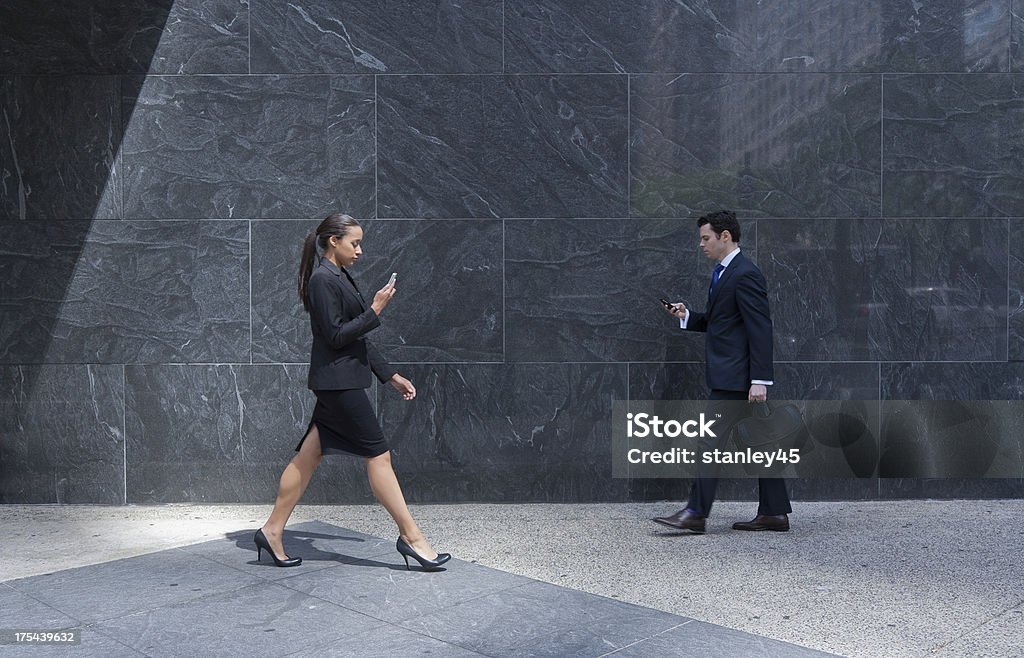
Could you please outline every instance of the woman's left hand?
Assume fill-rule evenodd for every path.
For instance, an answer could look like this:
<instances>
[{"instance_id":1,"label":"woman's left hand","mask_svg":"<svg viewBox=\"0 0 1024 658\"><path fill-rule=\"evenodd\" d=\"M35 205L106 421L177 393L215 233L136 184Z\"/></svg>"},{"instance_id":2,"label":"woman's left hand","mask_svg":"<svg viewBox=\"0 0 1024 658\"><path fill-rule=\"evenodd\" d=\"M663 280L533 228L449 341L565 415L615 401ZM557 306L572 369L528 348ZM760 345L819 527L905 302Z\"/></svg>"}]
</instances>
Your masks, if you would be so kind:
<instances>
[{"instance_id":1,"label":"woman's left hand","mask_svg":"<svg viewBox=\"0 0 1024 658\"><path fill-rule=\"evenodd\" d=\"M416 394L416 390L412 383L407 379L396 373L388 382L402 395L405 400L411 400L415 398Z\"/></svg>"}]
</instances>

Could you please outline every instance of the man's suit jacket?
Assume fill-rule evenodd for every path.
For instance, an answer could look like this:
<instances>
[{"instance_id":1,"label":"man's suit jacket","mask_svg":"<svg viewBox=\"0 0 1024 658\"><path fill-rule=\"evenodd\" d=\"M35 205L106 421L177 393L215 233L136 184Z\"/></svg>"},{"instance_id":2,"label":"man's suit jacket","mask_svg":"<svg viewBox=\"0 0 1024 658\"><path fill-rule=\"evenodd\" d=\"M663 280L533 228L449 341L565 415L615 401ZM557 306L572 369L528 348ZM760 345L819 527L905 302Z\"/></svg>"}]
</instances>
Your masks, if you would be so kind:
<instances>
[{"instance_id":1,"label":"man's suit jacket","mask_svg":"<svg viewBox=\"0 0 1024 658\"><path fill-rule=\"evenodd\" d=\"M705 344L707 385L712 389L732 391L748 391L753 380L773 381L773 330L767 295L766 280L757 266L740 252L733 259L723 272L709 299L704 314L690 311L685 330L707 332Z\"/></svg>"},{"instance_id":2,"label":"man's suit jacket","mask_svg":"<svg viewBox=\"0 0 1024 658\"><path fill-rule=\"evenodd\" d=\"M378 315L365 301L346 272L342 271L331 261L324 258L311 274L307 289L313 338L307 387L314 390L334 390L366 388L371 384L371 371L382 382L388 381L396 372L364 335L381 324Z\"/></svg>"}]
</instances>

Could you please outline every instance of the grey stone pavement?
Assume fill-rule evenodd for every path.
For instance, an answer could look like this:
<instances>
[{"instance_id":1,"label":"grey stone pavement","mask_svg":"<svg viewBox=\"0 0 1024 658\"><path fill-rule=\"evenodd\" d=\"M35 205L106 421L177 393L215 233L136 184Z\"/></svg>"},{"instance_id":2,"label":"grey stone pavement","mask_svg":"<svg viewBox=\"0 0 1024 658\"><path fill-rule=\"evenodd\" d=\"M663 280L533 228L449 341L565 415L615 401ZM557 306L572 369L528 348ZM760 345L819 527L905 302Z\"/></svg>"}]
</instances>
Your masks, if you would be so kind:
<instances>
[{"instance_id":1,"label":"grey stone pavement","mask_svg":"<svg viewBox=\"0 0 1024 658\"><path fill-rule=\"evenodd\" d=\"M1024 501L916 501L796 503L790 533L743 533L730 530L731 522L753 516L753 502L718 502L706 535L675 534L650 522L649 517L677 510L678 503L562 505L414 505L413 512L437 548L456 555L444 573L409 572L394 547L395 528L378 506L300 506L293 516L285 542L291 554L305 557L302 566L285 570L257 560L251 535L269 513L269 506L215 505L122 506L0 506L0 629L82 628L82 645L65 647L0 646L0 656L151 656L320 655L783 656L834 654L853 656L1024 656Z\"/></svg>"}]
</instances>

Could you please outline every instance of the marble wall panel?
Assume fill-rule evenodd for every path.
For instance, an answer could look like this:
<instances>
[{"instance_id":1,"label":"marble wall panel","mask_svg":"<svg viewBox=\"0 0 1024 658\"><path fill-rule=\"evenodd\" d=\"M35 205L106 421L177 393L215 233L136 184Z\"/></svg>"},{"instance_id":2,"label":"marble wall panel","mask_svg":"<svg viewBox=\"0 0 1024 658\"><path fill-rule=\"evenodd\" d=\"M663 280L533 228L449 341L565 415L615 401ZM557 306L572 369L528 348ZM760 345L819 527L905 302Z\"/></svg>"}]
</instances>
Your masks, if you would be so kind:
<instances>
[{"instance_id":1,"label":"marble wall panel","mask_svg":"<svg viewBox=\"0 0 1024 658\"><path fill-rule=\"evenodd\" d=\"M398 274L397 293L382 316L382 325L367 336L391 362L501 361L503 357L502 311L502 234L499 222L410 220L406 221L364 221L363 255L351 271L368 304L394 271ZM254 361L308 362L310 336L309 321L296 294L296 278L303 240L317 222L253 221L253 309Z\"/></svg>"},{"instance_id":2,"label":"marble wall panel","mask_svg":"<svg viewBox=\"0 0 1024 658\"><path fill-rule=\"evenodd\" d=\"M366 301L371 301L376 290L383 286L393 272L398 274L396 295L386 309L381 327L375 331L374 342L392 362L502 362L504 349L502 228L499 222L463 221L378 221L367 221L364 242L365 257L361 258L356 275Z\"/></svg>"},{"instance_id":3,"label":"marble wall panel","mask_svg":"<svg viewBox=\"0 0 1024 658\"><path fill-rule=\"evenodd\" d=\"M774 384L769 390L769 400L877 400L880 388L878 365L866 363L776 363ZM705 400L709 394L704 381L704 364L631 363L629 367L629 400ZM878 497L878 477L845 478L830 477L811 479L789 479L787 484L792 500L871 499ZM857 460L857 465L877 462L877 446L869 436L860 437L859 447L849 446L845 451L833 444L832 437L821 432L823 428L814 427L816 440L805 449L804 457L839 466L828 472L840 473L848 470L840 460L849 461L847 455ZM634 486L633 500L686 499L691 483L689 479L673 480L636 480L635 483L645 483L645 487ZM722 479L718 497L727 500L757 500L756 481Z\"/></svg>"},{"instance_id":4,"label":"marble wall panel","mask_svg":"<svg viewBox=\"0 0 1024 658\"><path fill-rule=\"evenodd\" d=\"M885 481L877 478L855 479L798 479L788 478L786 483L787 489L794 511L790 518L795 527L801 523L801 502L822 501L864 501L877 500L880 495L880 483ZM750 506L736 517L722 517L719 511L713 511L714 520L710 522L721 528L727 528L735 521L747 521L756 514L758 499L758 481L752 478L740 478L728 479L724 478L719 481L716 491L716 501L750 501ZM667 500L677 501L681 504L671 511L686 505L690 488L690 481L680 481L683 486L677 486L671 495L666 496ZM672 505L668 505L667 509L672 509Z\"/></svg>"},{"instance_id":5,"label":"marble wall panel","mask_svg":"<svg viewBox=\"0 0 1024 658\"><path fill-rule=\"evenodd\" d=\"M125 91L125 104L135 103L126 127L124 149L126 217L135 218L287 218L322 217L340 207L362 218L374 214L374 102L372 78L357 76L149 76L137 93Z\"/></svg>"},{"instance_id":6,"label":"marble wall panel","mask_svg":"<svg viewBox=\"0 0 1024 658\"><path fill-rule=\"evenodd\" d=\"M878 449L877 426L865 427L862 435L851 438L837 435L827 423L809 423L811 438L802 449L802 458L814 468L823 477L788 479L787 486L792 500L867 500L877 498L879 486L877 475ZM776 362L774 383L769 392L770 397L779 400L846 400L850 401L877 400L880 392L880 374L878 365L873 363L780 363ZM839 474L850 474L846 478Z\"/></svg>"},{"instance_id":7,"label":"marble wall panel","mask_svg":"<svg viewBox=\"0 0 1024 658\"><path fill-rule=\"evenodd\" d=\"M880 9L883 30L881 36L882 56L876 70L884 72L950 72L955 73L1006 72L1008 68L1009 46L1010 0L944 0L922 3L911 0L882 0ZM870 14L863 5L855 4L850 6L857 15Z\"/></svg>"},{"instance_id":8,"label":"marble wall panel","mask_svg":"<svg viewBox=\"0 0 1024 658\"><path fill-rule=\"evenodd\" d=\"M1024 421L1017 412L1019 400L1024 399L1024 363L903 363L882 364L882 389L885 400L939 400L952 413L940 422L930 418L920 437L907 433L907 425L894 433L882 428L883 468L906 477L889 477L882 480L882 496L892 498L983 498L1018 497L1024 493L1024 465L1020 437L1024 431ZM940 473L952 473L974 475L974 477L928 477ZM955 411L956 401L963 401L967 404L960 413ZM1015 401L1013 407L998 403L1004 400Z\"/></svg>"},{"instance_id":9,"label":"marble wall panel","mask_svg":"<svg viewBox=\"0 0 1024 658\"><path fill-rule=\"evenodd\" d=\"M1009 237L1008 310L1008 359L1012 361L1024 361L1024 219L1010 219L1009 224Z\"/></svg>"},{"instance_id":10,"label":"marble wall panel","mask_svg":"<svg viewBox=\"0 0 1024 658\"><path fill-rule=\"evenodd\" d=\"M355 1L300 0L287 3L254 1L252 11L252 73L467 73L502 72L502 2L498 0L479 0L469 3L453 1L397 3L385 0Z\"/></svg>"},{"instance_id":11,"label":"marble wall panel","mask_svg":"<svg viewBox=\"0 0 1024 658\"><path fill-rule=\"evenodd\" d=\"M972 362L920 363L894 361L890 363L881 364L881 385L882 399L896 400L1024 400L1024 363L976 363Z\"/></svg>"},{"instance_id":12,"label":"marble wall panel","mask_svg":"<svg viewBox=\"0 0 1024 658\"><path fill-rule=\"evenodd\" d=\"M880 392L879 365L871 363L808 363L776 362L774 383L770 389L770 398L781 400L877 400ZM687 363L630 363L630 400L705 400L710 392L704 381L705 364Z\"/></svg>"},{"instance_id":13,"label":"marble wall panel","mask_svg":"<svg viewBox=\"0 0 1024 658\"><path fill-rule=\"evenodd\" d=\"M129 503L210 502L274 502L280 477L309 424L315 399L305 385L307 369L301 365L158 365L126 367L127 471L127 495ZM322 461L303 500L307 502L367 502L372 500L366 480L364 460L358 458L332 457Z\"/></svg>"},{"instance_id":14,"label":"marble wall panel","mask_svg":"<svg viewBox=\"0 0 1024 658\"><path fill-rule=\"evenodd\" d=\"M0 76L0 200L0 220L23 219L67 219L120 218L122 214L122 179L117 159L122 135L119 79L112 77L86 76L70 77Z\"/></svg>"},{"instance_id":15,"label":"marble wall panel","mask_svg":"<svg viewBox=\"0 0 1024 658\"><path fill-rule=\"evenodd\" d=\"M0 366L0 503L33 504L124 504L124 392L122 367L106 365L47 366Z\"/></svg>"},{"instance_id":16,"label":"marble wall panel","mask_svg":"<svg viewBox=\"0 0 1024 658\"><path fill-rule=\"evenodd\" d=\"M505 222L506 285L506 360L511 361L701 361L705 352L702 337L680 331L677 321L664 311L658 298L683 301L703 310L713 265L699 252L696 222L690 219L620 221L622 220L531 220ZM754 245L752 230L749 244Z\"/></svg>"},{"instance_id":17,"label":"marble wall panel","mask_svg":"<svg viewBox=\"0 0 1024 658\"><path fill-rule=\"evenodd\" d=\"M769 282L775 329L776 359L784 360L829 361L856 360L960 360L997 361L1006 359L1007 224L1005 220L976 220L969 222L924 219L914 220L775 220L758 225L760 264Z\"/></svg>"},{"instance_id":18,"label":"marble wall panel","mask_svg":"<svg viewBox=\"0 0 1024 658\"><path fill-rule=\"evenodd\" d=\"M248 0L203 0L199 2L182 2L178 0L171 7L158 44L149 63L148 74L242 74L250 72L250 4ZM132 56L139 64L139 68L131 67L127 72L145 71L145 51Z\"/></svg>"},{"instance_id":19,"label":"marble wall panel","mask_svg":"<svg viewBox=\"0 0 1024 658\"><path fill-rule=\"evenodd\" d=\"M1024 131L1019 130L1024 118L1024 78L1020 75L979 75L942 75L886 76L884 80L883 137L883 210L886 217L957 217L962 218L1024 216Z\"/></svg>"},{"instance_id":20,"label":"marble wall panel","mask_svg":"<svg viewBox=\"0 0 1024 658\"><path fill-rule=\"evenodd\" d=\"M945 499L949 500L1008 499L1018 499L1024 497L1024 479L936 479L882 478L880 482L880 496L884 499Z\"/></svg>"},{"instance_id":21,"label":"marble wall panel","mask_svg":"<svg viewBox=\"0 0 1024 658\"><path fill-rule=\"evenodd\" d=\"M297 293L297 279L303 242L308 232L316 229L319 221L282 221L251 221L252 241L252 310L253 362L309 363L311 339L309 319L302 306Z\"/></svg>"},{"instance_id":22,"label":"marble wall panel","mask_svg":"<svg viewBox=\"0 0 1024 658\"><path fill-rule=\"evenodd\" d=\"M813 478L787 479L787 486L791 500L794 504L795 513L800 514L799 503L803 501L842 501L846 500L859 501L874 500L880 498L880 490L883 480L875 477L832 479ZM757 500L756 493L749 499Z\"/></svg>"},{"instance_id":23,"label":"marble wall panel","mask_svg":"<svg viewBox=\"0 0 1024 658\"><path fill-rule=\"evenodd\" d=\"M140 2L122 3L93 0L59 3L36 2L32 0L14 0L0 5L0 73L82 74L166 73L171 74L248 73L249 6L247 0L207 0L188 2L169 0L144 0Z\"/></svg>"},{"instance_id":24,"label":"marble wall panel","mask_svg":"<svg viewBox=\"0 0 1024 658\"><path fill-rule=\"evenodd\" d=\"M879 365L872 363L807 363L775 362L775 382L770 389L770 399L785 400L877 400L880 392ZM706 400L709 392L704 380L705 366L701 363L630 363L629 368L630 385L629 400Z\"/></svg>"},{"instance_id":25,"label":"marble wall panel","mask_svg":"<svg viewBox=\"0 0 1024 658\"><path fill-rule=\"evenodd\" d=\"M392 444L394 464L408 500L421 503L458 501L495 502L591 502L627 499L628 481L611 478L611 422L612 400L626 398L626 365L575 364L521 365L411 365L406 374L417 388L418 398L408 403L390 391L379 399L381 423Z\"/></svg>"},{"instance_id":26,"label":"marble wall panel","mask_svg":"<svg viewBox=\"0 0 1024 658\"><path fill-rule=\"evenodd\" d=\"M1022 125L1021 0L676 2L535 0L413 3L300 0L278 6L256 0L144 1L131 9L89 0L63 8L17 0L0 7L0 214L7 249L0 256L0 345L2 502L272 502L280 473L307 424L314 397L305 387L310 329L294 292L301 239L327 212L344 211L366 220L365 255L354 272L367 297L396 270L400 292L371 338L421 390L416 402L401 401L390 387L371 388L409 500L425 502L650 500L685 497L689 481L610 478L611 399L704 398L703 337L681 333L656 302L661 295L702 306L711 265L697 252L693 216L725 206L737 211L744 226L743 247L768 277L776 336L776 398L1021 397L1021 309ZM922 477L792 480L793 500L1023 496L1022 479L950 479ZM325 459L304 502L372 502L361 458ZM753 500L755 481L723 481L719 497Z\"/></svg>"},{"instance_id":27,"label":"marble wall panel","mask_svg":"<svg viewBox=\"0 0 1024 658\"><path fill-rule=\"evenodd\" d=\"M3 222L6 247L0 258L0 306L5 320L0 327L0 362L9 364L54 363L139 363L195 361L249 361L249 236L246 222L156 222L102 221L70 222Z\"/></svg>"},{"instance_id":28,"label":"marble wall panel","mask_svg":"<svg viewBox=\"0 0 1024 658\"><path fill-rule=\"evenodd\" d=\"M654 75L630 76L630 161L632 213L636 216L689 216L726 207L738 212L741 217L876 217L880 215L879 197L881 166L879 150L881 85L877 75L809 74Z\"/></svg>"},{"instance_id":29,"label":"marble wall panel","mask_svg":"<svg viewBox=\"0 0 1024 658\"><path fill-rule=\"evenodd\" d=\"M960 0L914 3L909 0L870 0L866 2L822 2L815 0L770 0L753 3L653 0L624 3L613 0L589 2L585 11L569 0L525 0L505 5L506 71L527 73L776 72L929 72L1006 71L1010 0L975 2Z\"/></svg>"},{"instance_id":30,"label":"marble wall panel","mask_svg":"<svg viewBox=\"0 0 1024 658\"><path fill-rule=\"evenodd\" d=\"M378 110L378 183L379 217L434 218L526 217L622 217L626 215L627 160L627 81L625 76L389 76L377 78Z\"/></svg>"},{"instance_id":31,"label":"marble wall panel","mask_svg":"<svg viewBox=\"0 0 1024 658\"><path fill-rule=\"evenodd\" d=\"M628 375L628 399L641 401L646 400L705 400L709 394L705 379L705 365L701 363L631 363L627 365ZM691 479L647 478L630 479L630 500L686 500L691 486Z\"/></svg>"},{"instance_id":32,"label":"marble wall panel","mask_svg":"<svg viewBox=\"0 0 1024 658\"><path fill-rule=\"evenodd\" d=\"M721 3L681 3L664 0L641 0L628 4L612 1L588 2L587 10L581 11L579 5L565 0L523 0L508 4L505 11L506 67L509 72L536 73L550 72L575 73L714 72L731 70L738 62L751 60L753 44L747 45L738 37L737 21L743 9Z\"/></svg>"},{"instance_id":33,"label":"marble wall panel","mask_svg":"<svg viewBox=\"0 0 1024 658\"><path fill-rule=\"evenodd\" d=\"M1011 65L1010 70L1014 72L1024 72L1024 2L1021 0L1010 0L1011 6L1011 42L1010 53Z\"/></svg>"}]
</instances>

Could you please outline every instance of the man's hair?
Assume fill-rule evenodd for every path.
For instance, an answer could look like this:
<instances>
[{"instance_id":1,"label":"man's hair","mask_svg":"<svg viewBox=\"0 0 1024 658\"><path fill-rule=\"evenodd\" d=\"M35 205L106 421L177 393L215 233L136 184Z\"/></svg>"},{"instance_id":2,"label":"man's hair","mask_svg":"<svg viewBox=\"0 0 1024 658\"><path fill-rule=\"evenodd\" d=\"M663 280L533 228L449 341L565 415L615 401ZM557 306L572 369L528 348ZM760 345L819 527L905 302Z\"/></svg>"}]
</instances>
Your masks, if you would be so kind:
<instances>
[{"instance_id":1,"label":"man's hair","mask_svg":"<svg viewBox=\"0 0 1024 658\"><path fill-rule=\"evenodd\" d=\"M701 216L697 220L698 229L706 224L710 224L715 234L720 238L723 231L727 230L730 232L733 242L737 244L740 242L741 232L740 226L734 212L726 210L721 210Z\"/></svg>"}]
</instances>

